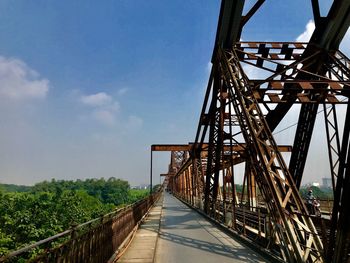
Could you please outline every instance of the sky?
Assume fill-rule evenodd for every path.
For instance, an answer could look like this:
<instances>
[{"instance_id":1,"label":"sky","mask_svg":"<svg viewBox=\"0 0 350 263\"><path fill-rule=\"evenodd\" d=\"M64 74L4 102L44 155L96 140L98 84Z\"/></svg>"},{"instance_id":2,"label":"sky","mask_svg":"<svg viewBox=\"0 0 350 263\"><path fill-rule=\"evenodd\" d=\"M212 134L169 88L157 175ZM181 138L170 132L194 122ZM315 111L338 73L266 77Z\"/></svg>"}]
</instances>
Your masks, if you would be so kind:
<instances>
[{"instance_id":1,"label":"sky","mask_svg":"<svg viewBox=\"0 0 350 263\"><path fill-rule=\"evenodd\" d=\"M88 178L113 177L127 180L133 185L148 183L150 164L150 145L155 144L186 144L194 139L209 73L220 5L220 0L175 0L171 1L157 0L107 0L103 1L81 0L70 1L36 0L0 0L0 182L31 185L39 181L55 179L75 180ZM307 40L313 29L311 2L302 0L287 1L271 0L266 2L244 29L242 39L246 41L286 41ZM154 173L156 183L160 173L166 172L169 159L169 154L154 153ZM321 14L326 14L331 1L321 0ZM341 47L349 54L350 38L348 33ZM249 0L246 4L246 11L253 2Z\"/></svg>"}]
</instances>

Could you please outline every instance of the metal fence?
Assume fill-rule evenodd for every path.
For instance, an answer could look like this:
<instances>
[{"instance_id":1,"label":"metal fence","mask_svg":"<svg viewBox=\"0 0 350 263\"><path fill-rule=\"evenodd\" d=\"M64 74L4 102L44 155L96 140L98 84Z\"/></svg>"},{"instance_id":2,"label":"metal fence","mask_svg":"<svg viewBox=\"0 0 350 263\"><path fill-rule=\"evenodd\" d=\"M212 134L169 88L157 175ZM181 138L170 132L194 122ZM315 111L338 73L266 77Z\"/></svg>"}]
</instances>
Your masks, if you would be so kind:
<instances>
[{"instance_id":1,"label":"metal fence","mask_svg":"<svg viewBox=\"0 0 350 263\"><path fill-rule=\"evenodd\" d=\"M142 200L96 219L87 222L73 227L70 229L51 237L13 252L5 256L0 258L0 262L58 262L62 263L69 262L93 262L91 263L107 262L151 207L160 196L161 192L157 192Z\"/></svg>"}]
</instances>

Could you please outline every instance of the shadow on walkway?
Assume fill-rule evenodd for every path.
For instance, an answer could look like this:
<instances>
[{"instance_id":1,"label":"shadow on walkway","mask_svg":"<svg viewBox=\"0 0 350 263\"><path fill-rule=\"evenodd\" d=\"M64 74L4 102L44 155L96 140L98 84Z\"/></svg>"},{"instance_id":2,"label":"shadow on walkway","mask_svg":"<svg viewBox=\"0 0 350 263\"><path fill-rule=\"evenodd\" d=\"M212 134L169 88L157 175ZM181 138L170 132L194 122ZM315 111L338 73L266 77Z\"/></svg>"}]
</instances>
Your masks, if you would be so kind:
<instances>
[{"instance_id":1,"label":"shadow on walkway","mask_svg":"<svg viewBox=\"0 0 350 263\"><path fill-rule=\"evenodd\" d=\"M196 239L185 237L178 235L170 233L164 232L160 232L159 238L185 246L194 248L230 258L247 262L261 262L261 256L249 249L244 248L240 247L236 248L226 245L213 243Z\"/></svg>"}]
</instances>

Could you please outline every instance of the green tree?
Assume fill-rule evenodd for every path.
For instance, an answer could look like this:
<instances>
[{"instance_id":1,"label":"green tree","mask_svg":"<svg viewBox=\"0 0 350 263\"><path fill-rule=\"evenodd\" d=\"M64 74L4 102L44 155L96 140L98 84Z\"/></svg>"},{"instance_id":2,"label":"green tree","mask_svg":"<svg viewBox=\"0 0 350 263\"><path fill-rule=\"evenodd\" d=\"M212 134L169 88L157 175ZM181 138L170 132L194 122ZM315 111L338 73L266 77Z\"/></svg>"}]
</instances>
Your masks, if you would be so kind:
<instances>
[{"instance_id":1,"label":"green tree","mask_svg":"<svg viewBox=\"0 0 350 263\"><path fill-rule=\"evenodd\" d=\"M30 243L38 241L63 231L75 224L80 224L110 212L117 206L128 204L144 198L148 194L148 190L130 190L129 182L112 177L107 180L103 178L72 181L57 180L45 181L28 188L29 190L25 192L12 192L0 189L0 253L4 254ZM15 186L10 189L16 189Z\"/></svg>"}]
</instances>

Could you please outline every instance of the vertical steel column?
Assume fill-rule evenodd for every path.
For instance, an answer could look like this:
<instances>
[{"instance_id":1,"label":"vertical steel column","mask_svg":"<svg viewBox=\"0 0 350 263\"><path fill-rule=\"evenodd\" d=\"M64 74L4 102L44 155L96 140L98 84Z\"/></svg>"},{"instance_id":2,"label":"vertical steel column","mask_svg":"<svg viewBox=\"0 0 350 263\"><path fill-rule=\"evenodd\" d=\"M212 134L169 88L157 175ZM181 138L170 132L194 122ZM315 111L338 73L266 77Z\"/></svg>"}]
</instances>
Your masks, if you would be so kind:
<instances>
[{"instance_id":1,"label":"vertical steel column","mask_svg":"<svg viewBox=\"0 0 350 263\"><path fill-rule=\"evenodd\" d=\"M317 114L318 108L318 104L303 104L301 109L294 141L293 146L292 155L290 160L289 169L290 172L295 181L297 188L300 188L302 178L307 156L310 144L314 126Z\"/></svg>"},{"instance_id":2,"label":"vertical steel column","mask_svg":"<svg viewBox=\"0 0 350 263\"><path fill-rule=\"evenodd\" d=\"M191 203L191 198L192 200L191 193L191 187L192 189L191 182L189 173L189 169L187 167L183 173L185 178L186 186L185 192L186 194L186 201Z\"/></svg>"},{"instance_id":3,"label":"vertical steel column","mask_svg":"<svg viewBox=\"0 0 350 263\"><path fill-rule=\"evenodd\" d=\"M337 116L336 112L336 108L334 104L327 108L326 104L323 104L323 109L325 122L327 141L329 161L331 174L333 193L335 192L335 188L336 182L339 166L340 144L340 140L339 136Z\"/></svg>"},{"instance_id":4,"label":"vertical steel column","mask_svg":"<svg viewBox=\"0 0 350 263\"><path fill-rule=\"evenodd\" d=\"M205 213L215 217L216 211L216 202L218 193L219 181L219 174L221 167L223 144L222 142L223 138L223 116L225 109L225 99L223 95L223 89L221 77L218 67L214 65L214 83L212 91L212 99L209 113L210 123L209 137L208 158L206 177L205 200Z\"/></svg>"},{"instance_id":5,"label":"vertical steel column","mask_svg":"<svg viewBox=\"0 0 350 263\"><path fill-rule=\"evenodd\" d=\"M198 156L192 158L192 165L194 176L195 177L194 180L196 186L195 189L196 200L197 202L196 206L200 207L198 208L203 208L202 206L203 198L203 194L205 191L204 186L205 188L204 179L204 173L202 160L201 153L199 153Z\"/></svg>"},{"instance_id":6,"label":"vertical steel column","mask_svg":"<svg viewBox=\"0 0 350 263\"><path fill-rule=\"evenodd\" d=\"M334 199L331 221L331 225L328 250L326 256L328 262L346 262L349 258L349 252L350 230L349 226L350 218L348 205L350 202L350 166L349 168L350 162L350 104L348 104L347 109L341 149L339 160L339 168Z\"/></svg>"}]
</instances>

